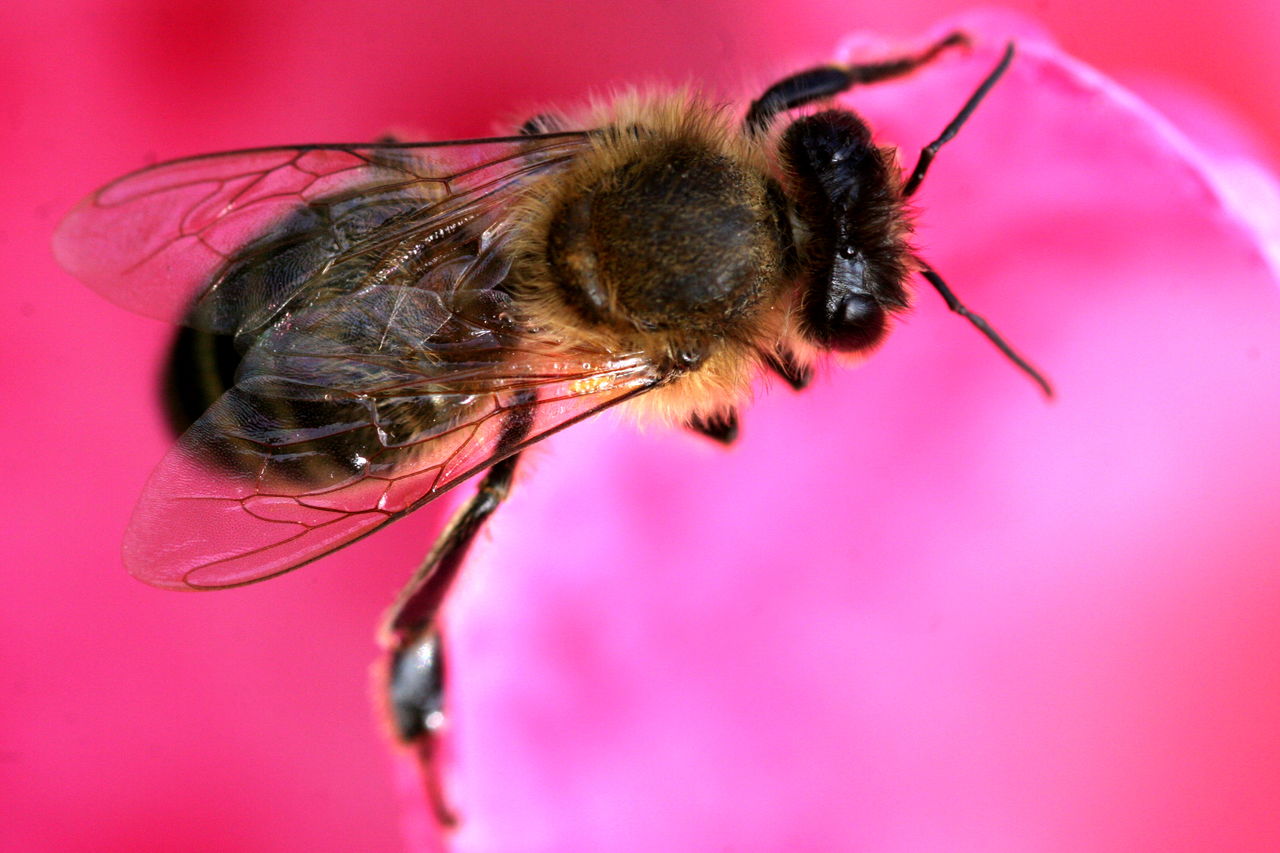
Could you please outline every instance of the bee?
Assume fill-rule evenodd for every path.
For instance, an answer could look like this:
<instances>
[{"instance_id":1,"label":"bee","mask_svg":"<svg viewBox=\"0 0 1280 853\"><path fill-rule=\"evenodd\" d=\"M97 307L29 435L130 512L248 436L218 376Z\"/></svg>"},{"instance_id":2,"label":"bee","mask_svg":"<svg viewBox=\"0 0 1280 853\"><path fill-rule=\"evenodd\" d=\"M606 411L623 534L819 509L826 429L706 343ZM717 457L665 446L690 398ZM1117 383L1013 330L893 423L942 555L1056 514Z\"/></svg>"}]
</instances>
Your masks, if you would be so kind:
<instances>
[{"instance_id":1,"label":"bee","mask_svg":"<svg viewBox=\"0 0 1280 853\"><path fill-rule=\"evenodd\" d=\"M508 494L522 452L536 441L606 409L622 405L730 444L753 379L770 372L801 390L823 354L871 352L910 303L909 280L918 274L1047 393L1050 385L978 315L969 311L910 245L912 199L940 147L953 137L1011 64L1013 44L907 175L856 112L822 103L849 89L905 76L970 41L956 32L921 51L868 63L814 67L774 83L739 116L693 93L621 97L576 116L541 114L507 137L418 144L395 142L267 148L174 160L123 177L88 197L66 217L55 237L55 254L67 270L122 307L184 325L170 357L172 420L186 431L152 474L123 543L126 566L153 586L195 591L234 587L274 577L350 544L484 471L475 494L458 510L386 618L388 701L395 731L431 764L444 710L444 659L436 615L477 533ZM450 815L435 781L430 795L442 817Z\"/></svg>"}]
</instances>

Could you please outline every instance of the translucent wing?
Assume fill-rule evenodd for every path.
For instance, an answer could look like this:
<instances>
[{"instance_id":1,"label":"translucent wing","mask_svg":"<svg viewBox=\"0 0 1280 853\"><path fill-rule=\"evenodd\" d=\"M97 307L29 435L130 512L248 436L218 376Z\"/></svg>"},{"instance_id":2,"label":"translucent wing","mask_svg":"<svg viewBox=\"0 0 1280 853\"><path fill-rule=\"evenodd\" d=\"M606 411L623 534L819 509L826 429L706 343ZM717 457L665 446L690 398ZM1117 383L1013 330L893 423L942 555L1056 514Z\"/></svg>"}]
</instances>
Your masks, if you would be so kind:
<instances>
[{"instance_id":1,"label":"translucent wing","mask_svg":"<svg viewBox=\"0 0 1280 853\"><path fill-rule=\"evenodd\" d=\"M125 176L86 198L64 219L54 237L54 252L63 267L110 300L137 313L214 332L231 333L262 327L330 265L393 244L422 257L432 256L432 244L469 224L495 217L525 182L567 163L587 145L588 134L578 132L444 143L298 146L231 152L162 163Z\"/></svg>"},{"instance_id":2,"label":"translucent wing","mask_svg":"<svg viewBox=\"0 0 1280 853\"><path fill-rule=\"evenodd\" d=\"M563 167L587 144L585 134L560 134L431 146L333 146L251 151L162 164L121 179L85 201L67 218L54 241L62 264L125 308L234 336L244 354L235 385L188 430L153 473L126 535L125 558L131 573L164 587L205 589L239 585L279 574L353 541L434 497L486 466L579 419L648 389L658 381L654 367L634 354L576 350L522 324L515 304L502 286L509 269L507 212L527 182Z\"/></svg>"},{"instance_id":3,"label":"translucent wing","mask_svg":"<svg viewBox=\"0 0 1280 853\"><path fill-rule=\"evenodd\" d=\"M328 303L266 333L249 354L240 381L186 433L153 474L132 519L125 546L126 565L138 577L158 586L201 589L239 585L279 574L359 538L442 493L471 474L569 424L654 386L653 368L638 357L566 349L487 323L461 322L435 292L375 286L359 294ZM336 333L361 326L369 334L357 340ZM430 347L422 347L421 329L429 329Z\"/></svg>"}]
</instances>

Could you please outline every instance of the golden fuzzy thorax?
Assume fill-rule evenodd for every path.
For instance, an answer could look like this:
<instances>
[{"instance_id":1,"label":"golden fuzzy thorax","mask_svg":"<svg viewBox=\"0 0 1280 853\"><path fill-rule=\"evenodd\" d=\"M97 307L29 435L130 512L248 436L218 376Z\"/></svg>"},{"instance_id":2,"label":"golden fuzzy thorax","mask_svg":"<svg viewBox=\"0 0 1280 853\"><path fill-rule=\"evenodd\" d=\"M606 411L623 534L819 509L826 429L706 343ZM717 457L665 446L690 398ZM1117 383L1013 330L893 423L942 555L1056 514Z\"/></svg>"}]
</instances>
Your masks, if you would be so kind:
<instances>
[{"instance_id":1,"label":"golden fuzzy thorax","mask_svg":"<svg viewBox=\"0 0 1280 853\"><path fill-rule=\"evenodd\" d=\"M578 126L603 128L567 171L532 185L513 217L515 256L513 280L529 326L566 344L622 356L638 354L671 377L634 403L646 413L672 422L723 414L745 401L764 354L784 347L808 362L813 348L801 343L792 318L794 250L791 224L772 163L760 143L741 134L730 115L695 96L681 93L657 97L630 95L593 109Z\"/></svg>"}]
</instances>

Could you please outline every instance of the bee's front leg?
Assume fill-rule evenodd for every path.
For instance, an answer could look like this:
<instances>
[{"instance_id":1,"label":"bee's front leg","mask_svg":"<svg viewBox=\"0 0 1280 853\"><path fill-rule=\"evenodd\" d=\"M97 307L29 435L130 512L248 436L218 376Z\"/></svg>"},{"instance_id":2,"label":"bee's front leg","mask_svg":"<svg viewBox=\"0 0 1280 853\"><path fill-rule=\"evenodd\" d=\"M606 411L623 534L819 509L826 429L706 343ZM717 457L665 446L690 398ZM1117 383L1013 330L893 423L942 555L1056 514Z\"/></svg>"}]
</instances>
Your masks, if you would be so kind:
<instances>
[{"instance_id":1,"label":"bee's front leg","mask_svg":"<svg viewBox=\"0 0 1280 853\"><path fill-rule=\"evenodd\" d=\"M774 84L752 103L744 122L744 130L750 135L759 135L768 130L774 118L783 112L833 97L857 85L872 84L905 76L932 62L946 50L968 45L970 40L964 33L953 32L917 54L893 57L877 62L820 66L791 75Z\"/></svg>"}]
</instances>

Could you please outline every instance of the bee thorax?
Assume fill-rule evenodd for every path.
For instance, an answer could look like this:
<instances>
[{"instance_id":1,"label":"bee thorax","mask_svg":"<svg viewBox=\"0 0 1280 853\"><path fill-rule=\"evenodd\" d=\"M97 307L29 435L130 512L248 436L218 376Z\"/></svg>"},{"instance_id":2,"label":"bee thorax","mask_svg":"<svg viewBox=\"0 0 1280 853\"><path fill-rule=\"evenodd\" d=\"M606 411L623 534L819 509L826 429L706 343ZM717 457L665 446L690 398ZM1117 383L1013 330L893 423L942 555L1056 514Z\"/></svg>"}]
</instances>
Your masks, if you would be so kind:
<instances>
[{"instance_id":1,"label":"bee thorax","mask_svg":"<svg viewBox=\"0 0 1280 853\"><path fill-rule=\"evenodd\" d=\"M581 184L573 194L565 196L551 218L547 238L549 269L566 303L592 324L645 332L719 330L750 312L777 277L781 254L775 217L763 179L717 151L680 140L651 140L635 156Z\"/></svg>"}]
</instances>

